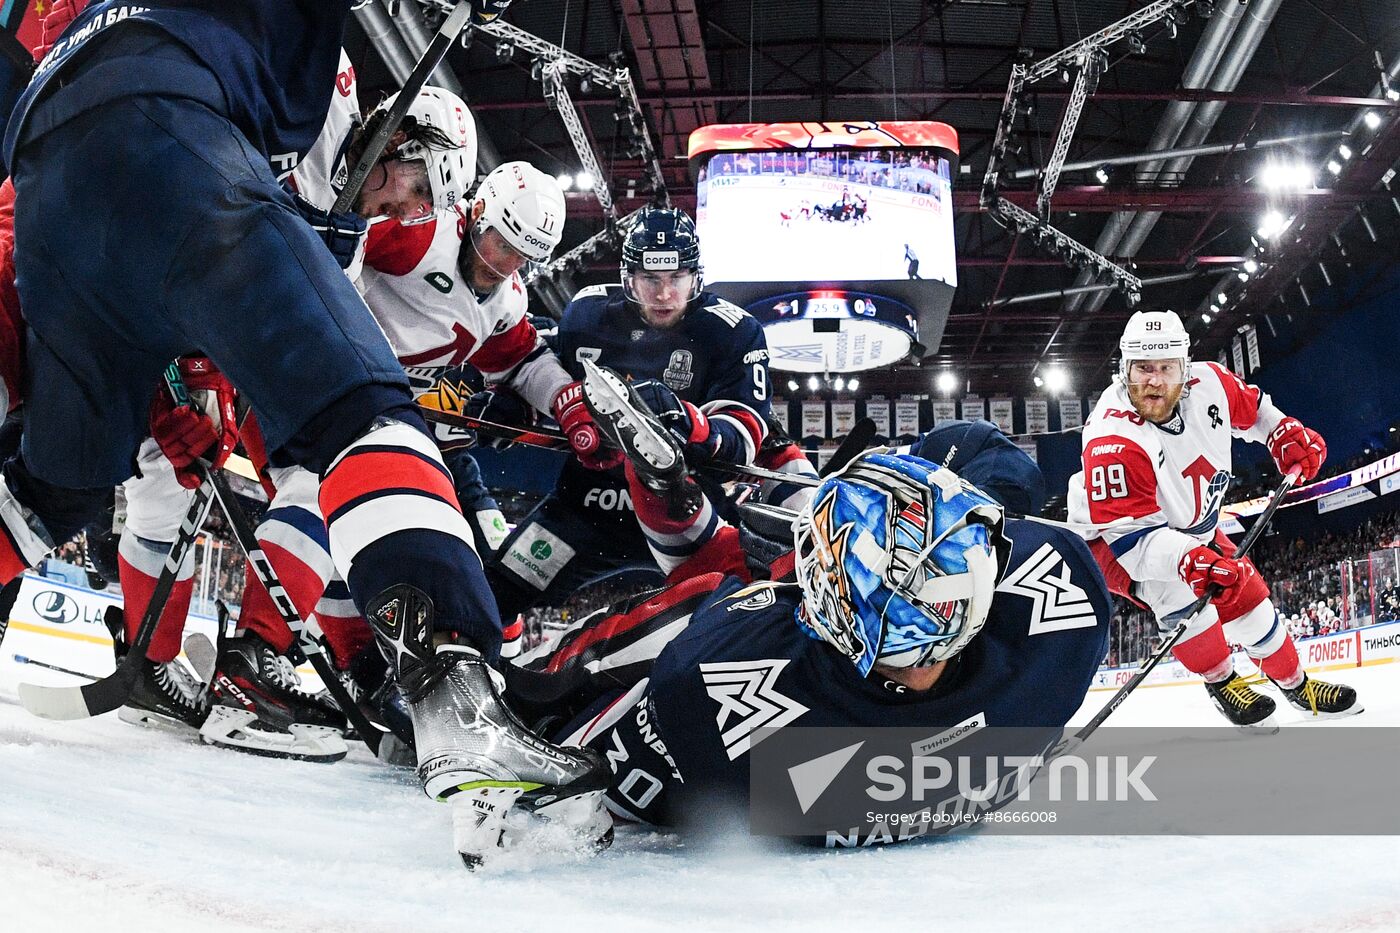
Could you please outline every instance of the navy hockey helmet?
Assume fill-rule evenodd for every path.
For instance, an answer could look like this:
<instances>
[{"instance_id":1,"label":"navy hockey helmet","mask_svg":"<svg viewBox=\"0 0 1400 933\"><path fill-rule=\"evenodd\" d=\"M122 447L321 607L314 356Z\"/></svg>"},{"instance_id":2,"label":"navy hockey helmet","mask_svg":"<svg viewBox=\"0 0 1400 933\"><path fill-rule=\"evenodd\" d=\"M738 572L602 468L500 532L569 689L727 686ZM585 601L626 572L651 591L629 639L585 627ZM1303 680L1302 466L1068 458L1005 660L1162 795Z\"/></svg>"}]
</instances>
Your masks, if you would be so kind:
<instances>
[{"instance_id":1,"label":"navy hockey helmet","mask_svg":"<svg viewBox=\"0 0 1400 933\"><path fill-rule=\"evenodd\" d=\"M702 277L699 242L694 222L682 209L668 207L646 207L639 212L631 226L624 232L621 267L624 292L630 300L638 301L630 281L632 274L642 272L691 271L695 274L689 300L699 297Z\"/></svg>"}]
</instances>

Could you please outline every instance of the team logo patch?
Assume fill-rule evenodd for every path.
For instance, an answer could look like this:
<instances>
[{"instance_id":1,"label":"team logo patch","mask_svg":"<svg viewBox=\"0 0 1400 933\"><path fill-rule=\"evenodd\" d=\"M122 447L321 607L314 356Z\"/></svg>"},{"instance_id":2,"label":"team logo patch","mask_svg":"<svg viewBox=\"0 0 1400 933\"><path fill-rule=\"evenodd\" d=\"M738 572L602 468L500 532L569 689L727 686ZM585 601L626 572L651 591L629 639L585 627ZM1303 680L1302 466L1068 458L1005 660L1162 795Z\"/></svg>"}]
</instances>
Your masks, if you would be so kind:
<instances>
[{"instance_id":1,"label":"team logo patch","mask_svg":"<svg viewBox=\"0 0 1400 933\"><path fill-rule=\"evenodd\" d=\"M808 711L807 707L780 692L776 687L776 681L791 659L784 659L706 663L699 665L706 692L719 706L716 716L716 724L729 759L735 760L751 748L751 734L756 729L766 727L783 728Z\"/></svg>"},{"instance_id":2,"label":"team logo patch","mask_svg":"<svg viewBox=\"0 0 1400 933\"><path fill-rule=\"evenodd\" d=\"M435 289L443 294L449 294L454 286L451 277L440 271L435 271L429 273L424 276L424 280Z\"/></svg>"},{"instance_id":3,"label":"team logo patch","mask_svg":"<svg viewBox=\"0 0 1400 933\"><path fill-rule=\"evenodd\" d=\"M667 386L678 392L688 388L692 383L694 378L693 369L693 354L687 350L675 350L671 355L667 368L663 371L663 380Z\"/></svg>"},{"instance_id":4,"label":"team logo patch","mask_svg":"<svg viewBox=\"0 0 1400 933\"><path fill-rule=\"evenodd\" d=\"M1072 629L1097 626L1098 619L1086 591L1071 581L1071 570L1061 554L1052 544L1046 543L998 585L996 591L1028 597L1032 603L1028 635L1035 635Z\"/></svg>"},{"instance_id":5,"label":"team logo patch","mask_svg":"<svg viewBox=\"0 0 1400 933\"><path fill-rule=\"evenodd\" d=\"M761 609L773 605L776 599L772 584L764 582L739 590L730 598L738 598L738 600L727 607L726 612Z\"/></svg>"},{"instance_id":6,"label":"team logo patch","mask_svg":"<svg viewBox=\"0 0 1400 933\"><path fill-rule=\"evenodd\" d=\"M630 341L635 342L641 340L645 333L645 331L641 329L635 329L630 332Z\"/></svg>"}]
</instances>

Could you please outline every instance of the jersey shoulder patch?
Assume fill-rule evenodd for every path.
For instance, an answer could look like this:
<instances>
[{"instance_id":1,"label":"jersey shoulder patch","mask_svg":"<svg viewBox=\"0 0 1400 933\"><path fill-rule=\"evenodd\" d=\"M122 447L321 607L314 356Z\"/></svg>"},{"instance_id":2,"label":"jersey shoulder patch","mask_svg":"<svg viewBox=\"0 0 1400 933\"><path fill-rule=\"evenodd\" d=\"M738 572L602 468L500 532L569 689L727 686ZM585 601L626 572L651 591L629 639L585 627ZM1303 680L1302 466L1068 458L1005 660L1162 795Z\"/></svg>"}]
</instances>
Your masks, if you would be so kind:
<instances>
[{"instance_id":1,"label":"jersey shoulder patch","mask_svg":"<svg viewBox=\"0 0 1400 933\"><path fill-rule=\"evenodd\" d=\"M704 305L703 310L717 317L731 328L736 327L746 318L751 318L748 312L724 299L709 295L709 301Z\"/></svg>"},{"instance_id":2,"label":"jersey shoulder patch","mask_svg":"<svg viewBox=\"0 0 1400 933\"><path fill-rule=\"evenodd\" d=\"M1031 636L1099 625L1099 617L1091 592L1103 588L1102 580L1093 575L1087 548L1076 535L1018 520L1011 538L1013 543L1012 565L995 590L999 599L1004 595L1023 597L1029 601L1026 635ZM1025 557L1016 564L1018 549Z\"/></svg>"},{"instance_id":3,"label":"jersey shoulder patch","mask_svg":"<svg viewBox=\"0 0 1400 933\"><path fill-rule=\"evenodd\" d=\"M610 289L620 288L620 285L614 284L598 284L584 287L577 292L573 297L572 301L578 301L586 299L602 298L606 298Z\"/></svg>"}]
</instances>

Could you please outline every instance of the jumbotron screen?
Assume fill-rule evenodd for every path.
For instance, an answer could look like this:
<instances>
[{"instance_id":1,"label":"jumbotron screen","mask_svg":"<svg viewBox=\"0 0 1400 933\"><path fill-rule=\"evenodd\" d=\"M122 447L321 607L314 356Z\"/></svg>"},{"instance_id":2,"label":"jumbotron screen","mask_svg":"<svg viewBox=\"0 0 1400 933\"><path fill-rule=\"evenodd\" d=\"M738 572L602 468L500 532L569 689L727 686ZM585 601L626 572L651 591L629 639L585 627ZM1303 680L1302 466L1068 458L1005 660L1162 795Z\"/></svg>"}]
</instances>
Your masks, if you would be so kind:
<instances>
[{"instance_id":1,"label":"jumbotron screen","mask_svg":"<svg viewBox=\"0 0 1400 933\"><path fill-rule=\"evenodd\" d=\"M887 297L916 312L908 346L927 354L937 348L956 281L952 186L957 170L957 134L945 124L923 121L711 125L696 130L690 137L690 160L697 187L696 215L706 286L757 314L778 297L835 289ZM851 330L870 329L870 322L852 312ZM832 334L833 322L826 320L820 332ZM825 367L809 360L803 369ZM793 330L791 319L784 321L784 332Z\"/></svg>"}]
</instances>

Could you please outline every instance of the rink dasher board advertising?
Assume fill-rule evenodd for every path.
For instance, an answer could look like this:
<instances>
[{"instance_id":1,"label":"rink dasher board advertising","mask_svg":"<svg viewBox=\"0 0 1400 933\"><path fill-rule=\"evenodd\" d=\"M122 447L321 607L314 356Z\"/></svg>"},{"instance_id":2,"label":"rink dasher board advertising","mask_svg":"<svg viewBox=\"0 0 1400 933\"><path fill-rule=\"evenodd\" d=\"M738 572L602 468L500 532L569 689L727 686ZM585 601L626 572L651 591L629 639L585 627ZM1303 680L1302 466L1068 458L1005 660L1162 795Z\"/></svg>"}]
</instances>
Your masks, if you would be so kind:
<instances>
[{"instance_id":1,"label":"rink dasher board advertising","mask_svg":"<svg viewBox=\"0 0 1400 933\"><path fill-rule=\"evenodd\" d=\"M1062 743L1060 729L989 727L973 719L952 728L841 728L792 726L754 730L751 748L749 830L756 835L802 837L830 848L860 847L957 832L1011 835L1161 834L1232 835L1400 835L1400 809L1375 805L1393 796L1394 775L1400 766L1400 731L1393 727L1263 730L1175 727L1103 727L1086 743L1070 749Z\"/></svg>"},{"instance_id":2,"label":"rink dasher board advertising","mask_svg":"<svg viewBox=\"0 0 1400 933\"><path fill-rule=\"evenodd\" d=\"M1296 640L1299 657L1304 668L1312 673L1390 663L1400 659L1400 621L1391 621L1374 625ZM1140 686L1147 687L1203 683L1200 675L1190 672L1173 659L1157 665ZM1132 679L1139 669L1137 664L1099 669L1089 692L1116 690ZM1244 662L1236 667L1248 672L1253 666ZM1235 655L1242 656L1243 652L1236 648Z\"/></svg>"}]
</instances>

